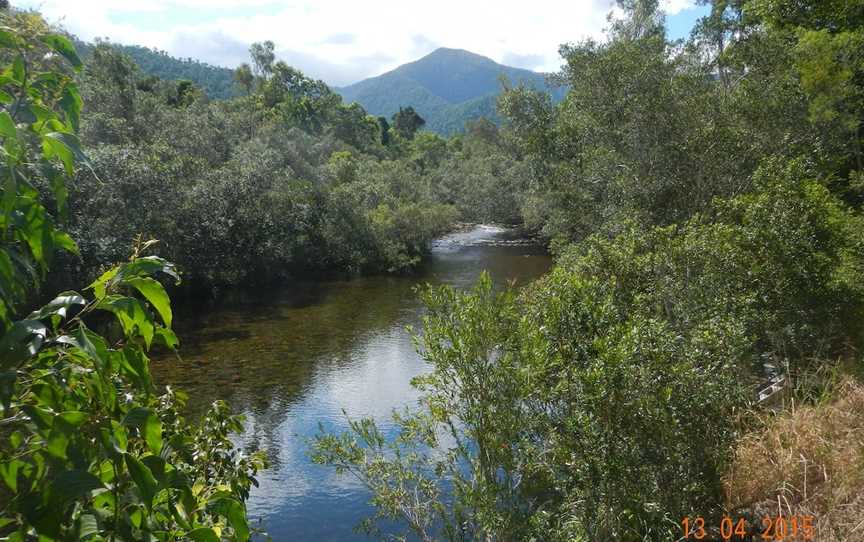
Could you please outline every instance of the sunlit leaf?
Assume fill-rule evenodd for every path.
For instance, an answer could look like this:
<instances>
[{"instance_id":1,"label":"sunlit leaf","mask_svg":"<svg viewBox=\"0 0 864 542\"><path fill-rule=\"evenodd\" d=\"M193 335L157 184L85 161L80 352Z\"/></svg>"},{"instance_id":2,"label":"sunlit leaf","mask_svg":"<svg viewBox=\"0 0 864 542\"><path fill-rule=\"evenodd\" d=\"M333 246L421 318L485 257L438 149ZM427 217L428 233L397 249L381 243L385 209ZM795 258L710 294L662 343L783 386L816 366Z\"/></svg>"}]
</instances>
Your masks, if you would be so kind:
<instances>
[{"instance_id":1,"label":"sunlit leaf","mask_svg":"<svg viewBox=\"0 0 864 542\"><path fill-rule=\"evenodd\" d=\"M46 44L69 61L76 70L80 70L83 64L76 51L74 46L70 40L64 36L53 34L51 35L41 36L41 41Z\"/></svg>"},{"instance_id":2,"label":"sunlit leaf","mask_svg":"<svg viewBox=\"0 0 864 542\"><path fill-rule=\"evenodd\" d=\"M172 324L172 311L169 297L165 291L161 283L149 277L134 277L126 280L126 283L136 288L149 302L156 309L166 326L170 328Z\"/></svg>"}]
</instances>

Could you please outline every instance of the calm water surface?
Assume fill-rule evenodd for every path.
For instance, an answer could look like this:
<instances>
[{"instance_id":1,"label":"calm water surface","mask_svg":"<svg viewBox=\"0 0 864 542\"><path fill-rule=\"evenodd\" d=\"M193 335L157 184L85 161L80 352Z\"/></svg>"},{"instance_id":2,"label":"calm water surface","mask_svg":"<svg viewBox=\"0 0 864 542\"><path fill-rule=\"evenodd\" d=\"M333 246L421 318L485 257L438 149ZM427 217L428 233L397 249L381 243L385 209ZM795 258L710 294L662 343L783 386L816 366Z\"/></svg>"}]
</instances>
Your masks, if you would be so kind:
<instances>
[{"instance_id":1,"label":"calm water surface","mask_svg":"<svg viewBox=\"0 0 864 542\"><path fill-rule=\"evenodd\" d=\"M182 360L162 359L153 364L156 381L182 388L190 394L190 407L197 410L217 399L228 400L235 411L246 415L246 430L241 442L267 451L272 466L259 475L260 487L254 490L248 505L251 518L259 520L276 541L334 541L367 540L367 536L353 533L353 527L372 512L367 491L348 475L337 475L332 469L312 464L307 455L309 439L318 432L319 423L337 432L348 428L342 409L352 417L375 416L385 431L391 428L390 411L415 404L417 395L408 382L427 368L415 352L406 326L418 327L422 310L413 289L418 283L449 284L462 288L472 285L482 270L488 270L497 284L514 278L521 285L543 274L552 262L543 249L514 238L512 232L491 226L478 226L471 230L446 236L435 242L428 262L419 273L409 277L371 277L339 282L305 283L246 296L220 308L184 316L179 331L183 341Z\"/></svg>"}]
</instances>

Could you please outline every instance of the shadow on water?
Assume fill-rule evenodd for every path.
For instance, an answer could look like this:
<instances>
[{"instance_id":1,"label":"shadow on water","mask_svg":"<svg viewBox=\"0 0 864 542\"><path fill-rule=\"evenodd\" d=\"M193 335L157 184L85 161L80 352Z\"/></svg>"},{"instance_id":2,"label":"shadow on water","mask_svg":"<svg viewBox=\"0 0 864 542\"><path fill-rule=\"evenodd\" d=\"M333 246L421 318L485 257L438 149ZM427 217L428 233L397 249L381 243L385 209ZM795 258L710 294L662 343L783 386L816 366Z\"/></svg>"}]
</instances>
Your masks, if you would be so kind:
<instances>
[{"instance_id":1,"label":"shadow on water","mask_svg":"<svg viewBox=\"0 0 864 542\"><path fill-rule=\"evenodd\" d=\"M343 430L347 426L342 408L352 417L371 416L380 421L384 430L390 429L389 414L393 409L412 405L418 397L409 380L426 369L404 327L419 325L422 309L414 290L419 283L450 284L460 288L470 287L485 268L498 284L511 279L523 284L543 274L552 264L543 248L514 236L513 232L491 226L479 226L436 240L426 264L415 275L398 277L367 277L344 281L294 283L286 287L243 293L218 307L178 315L178 333L182 340L181 359L170 357L153 361L154 377L158 383L176 386L188 392L193 415L217 399L224 399L246 416L247 430L240 441L266 450L272 466L259 477L260 485L249 501L250 516L261 519L274 540L366 540L365 536L353 533L352 528L370 513L369 494L352 479L311 463L307 457L308 439L317 433L319 423L329 430Z\"/></svg>"}]
</instances>

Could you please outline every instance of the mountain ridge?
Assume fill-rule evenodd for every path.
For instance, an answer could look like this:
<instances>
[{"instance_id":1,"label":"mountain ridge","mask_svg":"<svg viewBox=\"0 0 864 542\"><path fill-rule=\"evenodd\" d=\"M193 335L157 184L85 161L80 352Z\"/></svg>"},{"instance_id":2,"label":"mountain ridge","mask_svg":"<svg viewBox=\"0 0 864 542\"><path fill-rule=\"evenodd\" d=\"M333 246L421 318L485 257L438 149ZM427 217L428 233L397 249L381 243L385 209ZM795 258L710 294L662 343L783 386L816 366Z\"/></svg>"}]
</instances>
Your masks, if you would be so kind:
<instances>
[{"instance_id":1,"label":"mountain ridge","mask_svg":"<svg viewBox=\"0 0 864 542\"><path fill-rule=\"evenodd\" d=\"M498 122L494 104L502 90L502 78L512 85L524 84L538 90L549 92L557 100L563 93L546 82L546 74L500 64L489 58L466 50L442 47L417 60L402 65L386 73L343 87L333 87L347 102L357 102L370 114L389 118L401 107L412 106L426 121L426 129L446 135L462 131L465 122L483 116Z\"/></svg>"}]
</instances>

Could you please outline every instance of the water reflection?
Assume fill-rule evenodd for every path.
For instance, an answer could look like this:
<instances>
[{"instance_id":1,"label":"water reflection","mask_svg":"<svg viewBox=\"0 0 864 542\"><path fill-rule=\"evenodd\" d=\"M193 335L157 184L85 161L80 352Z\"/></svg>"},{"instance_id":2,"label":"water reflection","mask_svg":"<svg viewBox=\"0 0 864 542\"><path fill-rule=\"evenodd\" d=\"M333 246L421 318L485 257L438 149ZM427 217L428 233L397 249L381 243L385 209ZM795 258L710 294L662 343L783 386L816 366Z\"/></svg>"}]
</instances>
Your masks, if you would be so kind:
<instances>
[{"instance_id":1,"label":"water reflection","mask_svg":"<svg viewBox=\"0 0 864 542\"><path fill-rule=\"evenodd\" d=\"M496 282L515 280L525 283L547 271L551 261L541 248L514 237L509 231L489 226L480 226L436 240L430 260L417 275L406 277L372 277L340 282L294 284L284 289L256 293L217 310L202 311L181 319L182 360L164 359L154 363L155 377L159 383L175 385L190 393L190 409L199 410L216 399L224 399L247 417L247 430L242 440L267 450L273 466L260 476L260 487L254 491L248 507L253 518L261 518L274 540L366 540L351 529L370 512L369 495L354 479L312 464L306 455L308 438L317 432L319 423L337 431L347 426L342 409L351 417L374 416L388 430L391 409L413 405L417 397L409 380L426 369L417 355L405 326L418 326L421 310L413 288L419 283L446 283L461 287L469 287L486 268Z\"/></svg>"}]
</instances>

